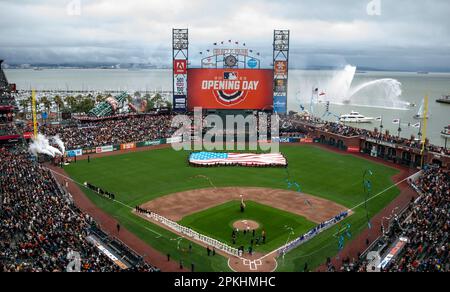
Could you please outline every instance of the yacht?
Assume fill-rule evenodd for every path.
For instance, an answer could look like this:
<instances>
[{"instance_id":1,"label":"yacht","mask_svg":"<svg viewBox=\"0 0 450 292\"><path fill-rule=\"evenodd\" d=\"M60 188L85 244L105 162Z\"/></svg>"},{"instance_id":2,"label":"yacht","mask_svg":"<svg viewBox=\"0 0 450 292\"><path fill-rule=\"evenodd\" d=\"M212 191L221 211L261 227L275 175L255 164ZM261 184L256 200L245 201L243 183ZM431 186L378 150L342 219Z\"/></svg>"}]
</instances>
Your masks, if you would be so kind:
<instances>
[{"instance_id":1,"label":"yacht","mask_svg":"<svg viewBox=\"0 0 450 292\"><path fill-rule=\"evenodd\" d=\"M450 138L450 125L446 127L441 131L441 136L444 138Z\"/></svg>"},{"instance_id":2,"label":"yacht","mask_svg":"<svg viewBox=\"0 0 450 292\"><path fill-rule=\"evenodd\" d=\"M450 104L450 95L446 95L442 96L442 98L436 100L436 102L444 104Z\"/></svg>"},{"instance_id":3,"label":"yacht","mask_svg":"<svg viewBox=\"0 0 450 292\"><path fill-rule=\"evenodd\" d=\"M347 123L372 123L375 119L372 117L366 117L362 115L358 112L353 111L349 114L341 115L339 119L340 122Z\"/></svg>"}]
</instances>

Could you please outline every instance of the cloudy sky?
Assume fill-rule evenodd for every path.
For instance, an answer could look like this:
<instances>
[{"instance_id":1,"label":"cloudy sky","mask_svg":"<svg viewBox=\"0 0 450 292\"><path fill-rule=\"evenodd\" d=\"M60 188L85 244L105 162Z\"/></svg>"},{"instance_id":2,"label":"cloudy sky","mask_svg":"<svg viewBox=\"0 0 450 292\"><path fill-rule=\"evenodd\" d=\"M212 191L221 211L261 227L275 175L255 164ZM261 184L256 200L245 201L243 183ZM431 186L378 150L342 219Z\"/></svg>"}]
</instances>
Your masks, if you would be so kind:
<instances>
[{"instance_id":1,"label":"cloudy sky","mask_svg":"<svg viewBox=\"0 0 450 292\"><path fill-rule=\"evenodd\" d=\"M317 66L339 66L347 64L384 69L450 71L450 0L276 0L230 0L226 1L204 0L0 0L0 57L10 63L124 63L128 62L139 63L170 64L171 52L171 28L190 28L190 56L194 64L199 57L199 52L211 47L213 43L231 39L242 42L260 52L266 62L270 63L273 29L291 29L291 61L294 67ZM368 5L373 8L368 14Z\"/></svg>"}]
</instances>

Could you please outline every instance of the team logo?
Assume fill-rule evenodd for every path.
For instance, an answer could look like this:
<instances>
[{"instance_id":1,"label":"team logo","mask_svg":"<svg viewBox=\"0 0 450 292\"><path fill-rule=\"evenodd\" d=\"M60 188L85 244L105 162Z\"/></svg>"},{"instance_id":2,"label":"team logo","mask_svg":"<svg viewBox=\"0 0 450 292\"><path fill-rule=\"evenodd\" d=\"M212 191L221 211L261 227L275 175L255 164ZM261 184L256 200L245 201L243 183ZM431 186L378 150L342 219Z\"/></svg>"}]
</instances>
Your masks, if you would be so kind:
<instances>
[{"instance_id":1,"label":"team logo","mask_svg":"<svg viewBox=\"0 0 450 292\"><path fill-rule=\"evenodd\" d=\"M252 80L247 80L247 77L239 76L239 73L235 71L228 71L223 73L223 78L219 77L214 80L204 80L202 83L202 90L211 90L219 103L225 106L234 106L240 103L245 100L247 96L250 91L257 91L260 81Z\"/></svg>"}]
</instances>

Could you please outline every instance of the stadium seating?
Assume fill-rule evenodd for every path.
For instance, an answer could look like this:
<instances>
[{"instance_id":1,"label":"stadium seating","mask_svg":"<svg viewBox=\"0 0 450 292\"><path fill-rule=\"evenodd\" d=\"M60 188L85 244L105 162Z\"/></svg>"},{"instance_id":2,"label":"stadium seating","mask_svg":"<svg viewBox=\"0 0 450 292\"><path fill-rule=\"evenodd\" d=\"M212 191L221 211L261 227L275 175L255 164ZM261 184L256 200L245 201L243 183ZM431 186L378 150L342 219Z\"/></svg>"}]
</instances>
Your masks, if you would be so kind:
<instances>
[{"instance_id":1,"label":"stadium seating","mask_svg":"<svg viewBox=\"0 0 450 292\"><path fill-rule=\"evenodd\" d=\"M93 221L87 214L83 214L72 202L70 198L59 186L50 172L37 163L32 161L24 149L14 148L10 149L0 149L0 208L0 271L65 271L69 263L67 256L71 250L81 254L81 271L86 272L98 271L107 272L115 272L122 270L85 239L95 229L99 235L100 232ZM157 269L144 263L140 257L128 249L123 243L117 244L117 240L109 238L104 232L101 237L109 244L116 242L120 254L124 255L131 264L131 271L157 271Z\"/></svg>"}]
</instances>

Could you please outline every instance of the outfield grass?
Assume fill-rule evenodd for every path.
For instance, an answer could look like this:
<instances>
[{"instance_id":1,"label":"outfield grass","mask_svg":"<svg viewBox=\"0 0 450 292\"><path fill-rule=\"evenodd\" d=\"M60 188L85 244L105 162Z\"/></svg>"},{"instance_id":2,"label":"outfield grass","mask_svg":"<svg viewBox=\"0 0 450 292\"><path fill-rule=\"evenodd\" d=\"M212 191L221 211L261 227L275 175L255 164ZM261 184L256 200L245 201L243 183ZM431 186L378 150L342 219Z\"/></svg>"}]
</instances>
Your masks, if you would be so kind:
<instances>
[{"instance_id":1,"label":"outfield grass","mask_svg":"<svg viewBox=\"0 0 450 292\"><path fill-rule=\"evenodd\" d=\"M316 226L316 224L301 216L250 201L246 201L246 208L244 213L240 213L240 201L232 201L222 205L200 212L190 215L184 218L178 223L194 230L200 233L216 239L233 247L237 248L243 246L247 249L251 244L251 240L255 239L250 233L244 236L243 232L240 232L235 245L233 245L231 234L233 229L233 223L237 221L247 220L251 220L255 221L259 224L259 228L256 233L256 238L261 236L262 229L266 231L266 243L254 247L254 251L266 253L271 252L276 249L287 243L288 238L293 239L302 235ZM288 227L294 228L291 230Z\"/></svg>"},{"instance_id":2,"label":"outfield grass","mask_svg":"<svg viewBox=\"0 0 450 292\"><path fill-rule=\"evenodd\" d=\"M303 192L334 201L349 208L354 207L365 200L362 183L362 177L365 170L369 169L373 171L372 181L373 195L378 193L393 185L392 176L397 174L398 170L350 155L340 154L328 151L312 146L285 145L281 147L281 151L289 161L289 171L279 168L253 168L235 167L213 168L191 168L187 163L189 152L176 152L171 149L164 149L91 159L91 163L81 160L65 168L73 179L81 183L88 181L116 194L116 199L132 207L165 195L189 190L212 187L208 179L194 178L200 175L208 177L215 187L226 187L235 186L286 189L286 178L298 182ZM194 253L187 255L178 250L177 236L155 225L134 216L127 207L101 198L89 191L85 190L90 199L99 207L110 214L147 243L163 253L171 253L173 259L182 259L187 263L194 261L198 271L228 271L226 259L222 257L205 257L206 251L202 247L194 245ZM298 271L302 269L305 262L312 268L324 262L326 258L337 254L337 240L332 236L335 230L330 230L288 254L278 269L282 271ZM368 204L369 215L374 216L400 193L397 188L392 188L381 196L377 197ZM346 220L352 227L354 237L367 227L366 212L363 206L355 209L355 214Z\"/></svg>"}]
</instances>

